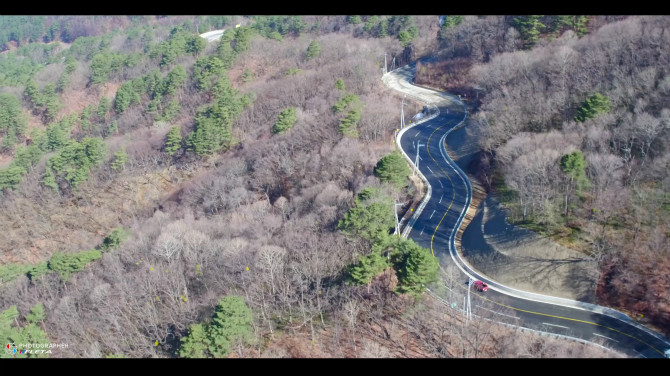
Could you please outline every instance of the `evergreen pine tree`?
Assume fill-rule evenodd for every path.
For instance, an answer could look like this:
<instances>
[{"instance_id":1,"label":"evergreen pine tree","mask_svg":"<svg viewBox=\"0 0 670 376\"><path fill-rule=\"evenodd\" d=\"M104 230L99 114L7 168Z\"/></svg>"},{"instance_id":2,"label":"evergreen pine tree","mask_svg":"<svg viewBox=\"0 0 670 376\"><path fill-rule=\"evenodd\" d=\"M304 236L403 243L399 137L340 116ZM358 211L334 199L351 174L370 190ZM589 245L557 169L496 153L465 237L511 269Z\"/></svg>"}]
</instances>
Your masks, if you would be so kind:
<instances>
[{"instance_id":1,"label":"evergreen pine tree","mask_svg":"<svg viewBox=\"0 0 670 376\"><path fill-rule=\"evenodd\" d=\"M340 78L336 81L335 88L341 91L345 91L346 89L345 83L344 82L342 78Z\"/></svg>"},{"instance_id":2,"label":"evergreen pine tree","mask_svg":"<svg viewBox=\"0 0 670 376\"><path fill-rule=\"evenodd\" d=\"M103 251L108 251L119 247L130 235L130 233L121 227L116 227L118 228L113 229L109 235L103 239L103 242L100 248Z\"/></svg>"},{"instance_id":3,"label":"evergreen pine tree","mask_svg":"<svg viewBox=\"0 0 670 376\"><path fill-rule=\"evenodd\" d=\"M457 26L458 25L463 22L463 16L461 15L447 15L442 26L445 29Z\"/></svg>"},{"instance_id":4,"label":"evergreen pine tree","mask_svg":"<svg viewBox=\"0 0 670 376\"><path fill-rule=\"evenodd\" d=\"M182 344L179 353L180 357L187 358L208 358L209 339L207 335L206 326L202 324L194 324L189 327L189 334L181 339Z\"/></svg>"},{"instance_id":5,"label":"evergreen pine tree","mask_svg":"<svg viewBox=\"0 0 670 376\"><path fill-rule=\"evenodd\" d=\"M581 196L582 189L586 187L589 183L585 170L586 168L586 162L584 156L581 151L577 150L562 157L560 163L562 171L572 178L577 184L577 194Z\"/></svg>"},{"instance_id":6,"label":"evergreen pine tree","mask_svg":"<svg viewBox=\"0 0 670 376\"><path fill-rule=\"evenodd\" d=\"M179 353L180 357L193 358L203 358L212 356L218 358L227 356L233 345L238 341L248 344L253 341L253 318L252 313L245 303L243 297L229 296L220 300L209 324L193 324L189 329L189 335L181 339L182 343Z\"/></svg>"},{"instance_id":7,"label":"evergreen pine tree","mask_svg":"<svg viewBox=\"0 0 670 376\"><path fill-rule=\"evenodd\" d=\"M278 121L274 125L272 129L273 133L277 134L282 133L290 129L294 125L297 120L296 109L294 108L287 108L282 111L278 117Z\"/></svg>"},{"instance_id":8,"label":"evergreen pine tree","mask_svg":"<svg viewBox=\"0 0 670 376\"><path fill-rule=\"evenodd\" d=\"M21 181L24 175L28 172L23 168L19 166L11 166L9 167L0 169L0 190L7 188L14 189Z\"/></svg>"},{"instance_id":9,"label":"evergreen pine tree","mask_svg":"<svg viewBox=\"0 0 670 376\"><path fill-rule=\"evenodd\" d=\"M402 239L397 244L397 251L399 254L398 261L395 267L397 271L399 283L397 290L401 293L409 293L415 295L420 295L428 284L437 280L437 273L439 268L439 264L437 258L433 256L429 250L419 246L412 239Z\"/></svg>"},{"instance_id":10,"label":"evergreen pine tree","mask_svg":"<svg viewBox=\"0 0 670 376\"><path fill-rule=\"evenodd\" d=\"M110 104L110 100L106 97L102 96L100 100L96 112L99 119L102 120L106 119L107 114L111 106Z\"/></svg>"},{"instance_id":11,"label":"evergreen pine tree","mask_svg":"<svg viewBox=\"0 0 670 376\"><path fill-rule=\"evenodd\" d=\"M114 158L110 167L116 171L119 171L123 169L128 160L128 156L124 149L121 149L114 154Z\"/></svg>"},{"instance_id":12,"label":"evergreen pine tree","mask_svg":"<svg viewBox=\"0 0 670 376\"><path fill-rule=\"evenodd\" d=\"M29 268L26 274L28 278L34 281L37 278L48 273L49 271L48 266L48 262L46 261L41 261Z\"/></svg>"},{"instance_id":13,"label":"evergreen pine tree","mask_svg":"<svg viewBox=\"0 0 670 376\"><path fill-rule=\"evenodd\" d=\"M179 126L173 126L168 133L166 139L165 146L165 150L170 156L174 155L177 151L181 149L182 138L181 134L181 130Z\"/></svg>"},{"instance_id":14,"label":"evergreen pine tree","mask_svg":"<svg viewBox=\"0 0 670 376\"><path fill-rule=\"evenodd\" d=\"M29 322L25 327L19 327L18 322L19 313L15 306L11 306L0 313L0 341L6 344L10 344L49 343L46 333L37 325ZM50 355L38 352L32 353L25 353L6 351L0 352L0 358L46 358ZM28 322L38 317L37 315L29 316ZM37 308L33 306L33 311Z\"/></svg>"},{"instance_id":15,"label":"evergreen pine tree","mask_svg":"<svg viewBox=\"0 0 670 376\"><path fill-rule=\"evenodd\" d=\"M107 136L114 135L118 133L118 127L117 122L115 119L109 126L107 132Z\"/></svg>"},{"instance_id":16,"label":"evergreen pine tree","mask_svg":"<svg viewBox=\"0 0 670 376\"><path fill-rule=\"evenodd\" d=\"M514 18L514 24L520 33L523 40L526 41L528 47L532 47L536 42L539 38L540 30L545 28L545 25L538 20L543 16L537 15L531 15L529 16L525 16Z\"/></svg>"},{"instance_id":17,"label":"evergreen pine tree","mask_svg":"<svg viewBox=\"0 0 670 376\"><path fill-rule=\"evenodd\" d=\"M208 328L209 346L209 352L215 357L223 357L227 356L230 349L237 339L249 343L253 338L253 318L252 313L245 303L243 297L233 296L229 296L220 300L211 323Z\"/></svg>"},{"instance_id":18,"label":"evergreen pine tree","mask_svg":"<svg viewBox=\"0 0 670 376\"><path fill-rule=\"evenodd\" d=\"M58 273L62 280L65 281L69 280L71 273L82 270L89 263L100 258L101 256L101 251L97 250L90 250L74 253L69 253L57 252L52 255L48 262L48 268Z\"/></svg>"},{"instance_id":19,"label":"evergreen pine tree","mask_svg":"<svg viewBox=\"0 0 670 376\"><path fill-rule=\"evenodd\" d=\"M133 100L133 93L132 84L129 82L125 82L117 91L114 102L116 112L120 114L126 110L130 105Z\"/></svg>"},{"instance_id":20,"label":"evergreen pine tree","mask_svg":"<svg viewBox=\"0 0 670 376\"><path fill-rule=\"evenodd\" d=\"M588 119L596 118L600 114L609 112L611 108L611 103L609 99L605 96L599 93L597 93L592 96L588 97L584 102L582 106L578 109L577 114L575 120L579 122L583 122Z\"/></svg>"},{"instance_id":21,"label":"evergreen pine tree","mask_svg":"<svg viewBox=\"0 0 670 376\"><path fill-rule=\"evenodd\" d=\"M359 106L358 106L353 109L347 113L347 114L344 118L340 119L339 132L348 137L357 138L359 137L357 127L361 117L361 110Z\"/></svg>"},{"instance_id":22,"label":"evergreen pine tree","mask_svg":"<svg viewBox=\"0 0 670 376\"><path fill-rule=\"evenodd\" d=\"M306 56L307 60L310 60L319 56L321 52L321 47L319 43L317 41L313 40L308 47Z\"/></svg>"},{"instance_id":23,"label":"evergreen pine tree","mask_svg":"<svg viewBox=\"0 0 670 376\"><path fill-rule=\"evenodd\" d=\"M45 317L44 307L42 303L39 303L32 307L30 312L26 317L26 318L28 322L33 324L37 324L43 321L44 321Z\"/></svg>"},{"instance_id":24,"label":"evergreen pine tree","mask_svg":"<svg viewBox=\"0 0 670 376\"><path fill-rule=\"evenodd\" d=\"M374 171L375 175L381 179L382 181L391 183L398 188L402 188L405 185L411 170L407 167L407 163L405 159L398 151L394 151L394 152L382 158L377 164Z\"/></svg>"},{"instance_id":25,"label":"evergreen pine tree","mask_svg":"<svg viewBox=\"0 0 670 376\"><path fill-rule=\"evenodd\" d=\"M393 204L390 198L381 194L378 189L365 188L355 199L355 204L338 224L338 228L346 233L362 237L374 243L380 242L384 240L395 226L395 221L392 210Z\"/></svg>"},{"instance_id":26,"label":"evergreen pine tree","mask_svg":"<svg viewBox=\"0 0 670 376\"><path fill-rule=\"evenodd\" d=\"M373 251L372 253L366 256L361 256L359 259L359 263L350 267L348 272L350 281L358 285L362 285L369 284L374 276L376 276L388 267L387 258L383 256L378 252Z\"/></svg>"},{"instance_id":27,"label":"evergreen pine tree","mask_svg":"<svg viewBox=\"0 0 670 376\"><path fill-rule=\"evenodd\" d=\"M35 81L31 79L27 84L25 89L24 94L29 100L32 104L34 108L41 108L45 104L43 96L40 92Z\"/></svg>"}]
</instances>

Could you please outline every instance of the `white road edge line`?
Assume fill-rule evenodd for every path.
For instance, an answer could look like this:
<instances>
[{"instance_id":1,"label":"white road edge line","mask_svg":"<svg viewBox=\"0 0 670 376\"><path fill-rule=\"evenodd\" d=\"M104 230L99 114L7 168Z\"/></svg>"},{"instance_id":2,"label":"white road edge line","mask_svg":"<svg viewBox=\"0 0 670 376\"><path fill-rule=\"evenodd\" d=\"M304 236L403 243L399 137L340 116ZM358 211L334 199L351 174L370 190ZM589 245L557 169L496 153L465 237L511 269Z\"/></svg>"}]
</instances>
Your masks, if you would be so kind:
<instances>
[{"instance_id":1,"label":"white road edge line","mask_svg":"<svg viewBox=\"0 0 670 376\"><path fill-rule=\"evenodd\" d=\"M509 315L494 311L490 309L485 308L481 306L475 306L478 308L489 311L495 314L501 315L516 319L521 319L518 317Z\"/></svg>"},{"instance_id":2,"label":"white road edge line","mask_svg":"<svg viewBox=\"0 0 670 376\"><path fill-rule=\"evenodd\" d=\"M615 342L620 342L609 337L604 336L596 333L593 333L593 335L608 339Z\"/></svg>"},{"instance_id":3,"label":"white road edge line","mask_svg":"<svg viewBox=\"0 0 670 376\"><path fill-rule=\"evenodd\" d=\"M623 313L610 308L594 305L587 303L572 301L568 299L560 298L518 290L507 287L502 292L508 295L527 300L544 303L603 314L635 327L644 331L667 344L670 344L666 338L644 326L635 322L628 316ZM441 148L445 161L454 171L458 170L462 173L457 173L466 184L469 192L468 198L459 218L458 225L452 231L452 238L449 246L451 255L459 269L466 275L471 276L458 261L470 267L457 253L456 258L453 253L455 232L459 228L465 213L465 209L469 207L472 191L469 180L460 174L466 175L457 167L453 167L450 162L443 144ZM410 219L402 235L407 238L423 209L430 199L433 188L419 169L418 174L425 181L428 188L426 194L414 214ZM452 131L463 126L468 114L467 108L462 102L458 101L465 110L465 114L460 123L445 134L443 140ZM428 105L435 109L435 113L420 121L421 124L436 117L441 113L435 104L431 103ZM404 88L413 87L404 81L396 79L395 83ZM420 95L403 93L420 101L429 102ZM545 332L556 336L574 339L580 342L598 345L575 337L567 337ZM392 79L390 72L381 79L387 86L392 87L386 78ZM419 124L415 123L401 130L396 137L397 143L403 131ZM407 155L398 142L397 144L411 166L413 162ZM397 68L398 73L409 69L410 64L405 67ZM523 330L538 332L527 328L519 327ZM435 127L430 125L426 128L431 129ZM394 89L402 92L404 90ZM443 188L442 182L438 180ZM494 286L492 290L497 290Z\"/></svg>"},{"instance_id":4,"label":"white road edge line","mask_svg":"<svg viewBox=\"0 0 670 376\"><path fill-rule=\"evenodd\" d=\"M623 313L614 309L582 302L523 291L507 287L503 290L499 290L489 283L491 289L503 292L508 295L528 300L551 304L605 315L642 330L668 345L670 345L670 341L665 337L641 324L635 322L630 317ZM456 170L461 170L457 165L453 166L449 161L443 141L450 132L461 127L468 114L467 108L463 103L459 101L465 110L465 115L459 124L447 132L441 141L440 150L447 164L455 171L468 187L469 194L464 207L461 213L461 217L465 218L465 209L469 207L472 193L472 189L469 180ZM469 272L465 270L459 261L468 266L474 273L476 271L455 252L455 234L462 221L459 216L458 226L453 227L451 241L449 244L451 254L453 248L455 255L452 252L452 258L461 271L468 276L472 276Z\"/></svg>"},{"instance_id":5,"label":"white road edge line","mask_svg":"<svg viewBox=\"0 0 670 376\"><path fill-rule=\"evenodd\" d=\"M568 327L563 326L547 323L542 323L542 324L551 326L558 327L566 329L571 329Z\"/></svg>"}]
</instances>

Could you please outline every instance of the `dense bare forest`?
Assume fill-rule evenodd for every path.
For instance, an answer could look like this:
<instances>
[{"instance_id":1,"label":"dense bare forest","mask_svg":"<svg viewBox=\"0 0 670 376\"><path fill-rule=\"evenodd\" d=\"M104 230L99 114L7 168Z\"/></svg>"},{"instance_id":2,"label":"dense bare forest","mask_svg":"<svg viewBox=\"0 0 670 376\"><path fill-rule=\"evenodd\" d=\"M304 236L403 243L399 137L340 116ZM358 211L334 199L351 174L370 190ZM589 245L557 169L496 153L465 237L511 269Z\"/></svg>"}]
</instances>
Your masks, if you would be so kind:
<instances>
[{"instance_id":1,"label":"dense bare forest","mask_svg":"<svg viewBox=\"0 0 670 376\"><path fill-rule=\"evenodd\" d=\"M521 45L500 50L501 43L480 50L464 51L424 69L425 75L439 75L438 64L446 72L470 73L468 77L452 83L468 94L480 111L475 115L482 154L478 168L479 178L485 186L498 192L508 208L513 221L545 234L592 257L598 262L600 273L598 288L599 303L621 309L666 333L670 324L668 220L668 142L667 76L668 56L666 52L668 17L589 17L585 23L588 31L581 36L572 29L550 33L551 18L539 19L546 25L532 49ZM451 33L464 36L462 45L476 45L476 29L495 22L478 19L458 25ZM503 19L492 32L495 40L517 30L505 29ZM448 38L444 54L460 46Z\"/></svg>"},{"instance_id":2,"label":"dense bare forest","mask_svg":"<svg viewBox=\"0 0 670 376\"><path fill-rule=\"evenodd\" d=\"M52 357L274 357L278 356L357 357L589 357L620 356L597 348L540 337L484 321L468 326L459 315L430 297L411 293L405 259L423 255L410 243L395 243L385 238L393 229L392 198L417 199L421 192L404 177L395 185L379 173L395 146L390 142L399 119L399 101L379 80L385 52L401 65L440 49L445 64L470 77L450 87L474 93L481 102L482 177L493 187L508 187L515 215L551 234L577 227L576 246L593 245L589 250L603 261L603 301L650 314L653 309L668 314L667 299L654 299L664 277L656 271L656 291L637 272L648 267L642 260L667 260L667 209L659 204L667 195L666 165L663 78L663 22L654 18L606 19L589 23L590 33L579 40L568 31L552 43L541 40L533 47L504 17L467 17L439 26L438 17L395 16L119 17L44 17L21 23L11 17L0 20L16 32L1 36L0 143L0 290L0 335L14 342L41 339L70 344ZM606 94L615 110L584 122L571 121L587 95ZM586 179L560 172L560 157L581 149L586 159ZM525 191L517 193L520 159L530 152L544 157L526 157L546 179L523 184ZM217 28L227 29L220 41L207 43L197 34ZM361 217L380 209L380 222L360 224ZM646 307L631 307L643 287ZM568 90L540 84L557 78ZM542 147L544 138L551 138L552 151ZM566 56L554 70L555 55ZM606 68L597 58L612 62L612 68ZM631 54L636 43L648 46ZM523 140L525 149L512 148ZM617 291L617 301L606 291Z\"/></svg>"}]
</instances>

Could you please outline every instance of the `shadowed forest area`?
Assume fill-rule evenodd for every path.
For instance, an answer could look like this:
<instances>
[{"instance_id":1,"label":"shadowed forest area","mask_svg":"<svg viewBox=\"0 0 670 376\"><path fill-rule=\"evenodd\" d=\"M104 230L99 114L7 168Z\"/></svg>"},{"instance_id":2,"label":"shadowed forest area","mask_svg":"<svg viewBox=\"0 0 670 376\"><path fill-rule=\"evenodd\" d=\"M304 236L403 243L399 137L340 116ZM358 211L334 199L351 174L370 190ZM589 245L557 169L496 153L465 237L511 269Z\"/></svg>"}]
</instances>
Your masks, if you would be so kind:
<instances>
[{"instance_id":1,"label":"shadowed forest area","mask_svg":"<svg viewBox=\"0 0 670 376\"><path fill-rule=\"evenodd\" d=\"M649 202L667 199L666 172L663 72L664 18L576 18L556 28L556 39L531 41L525 28L504 17L451 17L441 26L437 16L1 16L0 21L0 285L0 337L12 343L53 342L70 344L49 357L598 357L621 356L595 347L523 333L483 320L469 326L458 312L423 294L423 284L443 284L444 277L426 249L393 236L393 200L418 200L421 193L407 178L410 172L391 140L400 119L400 100L380 81L385 53L400 65L438 52L438 62L420 67L417 81L474 94L482 109L477 116L482 148L482 176L492 188L509 191L508 204L525 223L553 235L573 229L575 246L588 248L603 264L602 300L662 320L648 313L664 301L639 276L648 271L642 260L667 261L667 209ZM544 180L520 183L510 167L530 152L543 155L526 159ZM557 52L568 56L557 79L544 62ZM639 76L652 91L644 97L625 81ZM216 29L227 29L220 40L208 43L197 35ZM556 85L540 86L544 76L564 81L566 91L552 93ZM631 305L640 285L645 287L645 307ZM596 57L622 67L620 74L597 64ZM614 190L628 192L627 200L613 199ZM631 46L645 42L649 47L631 54ZM621 44L616 50L608 40L616 35ZM513 74L537 75L524 81ZM509 116L507 106L516 110L515 121ZM526 99L534 92L534 109ZM434 70L449 70L445 79ZM661 286L665 274L654 274ZM523 140L525 149L512 148Z\"/></svg>"}]
</instances>

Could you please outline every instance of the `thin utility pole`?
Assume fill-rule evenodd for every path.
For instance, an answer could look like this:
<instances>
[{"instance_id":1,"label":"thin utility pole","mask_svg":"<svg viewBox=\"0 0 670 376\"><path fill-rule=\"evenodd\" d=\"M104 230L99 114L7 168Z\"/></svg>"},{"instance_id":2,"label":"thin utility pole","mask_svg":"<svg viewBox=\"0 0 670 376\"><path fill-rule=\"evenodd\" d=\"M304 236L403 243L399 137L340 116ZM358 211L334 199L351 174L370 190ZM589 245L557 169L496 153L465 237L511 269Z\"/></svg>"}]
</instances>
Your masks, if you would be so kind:
<instances>
[{"instance_id":1,"label":"thin utility pole","mask_svg":"<svg viewBox=\"0 0 670 376\"><path fill-rule=\"evenodd\" d=\"M397 205L395 198L394 201L394 208L395 226L395 233L393 234L398 234L399 232L399 228L397 212L397 208L398 204Z\"/></svg>"},{"instance_id":2,"label":"thin utility pole","mask_svg":"<svg viewBox=\"0 0 670 376\"><path fill-rule=\"evenodd\" d=\"M417 154L415 160L415 164L414 173L412 174L416 175L416 170L418 169L420 157L419 159L419 151L421 146L425 146L425 144L422 144L417 141L417 143L415 147L417 151Z\"/></svg>"},{"instance_id":3,"label":"thin utility pole","mask_svg":"<svg viewBox=\"0 0 670 376\"><path fill-rule=\"evenodd\" d=\"M395 199L394 200L394 214L395 218L396 228L395 234L400 234L399 220L398 219L396 206L402 206L405 204L403 203L397 203Z\"/></svg>"},{"instance_id":4,"label":"thin utility pole","mask_svg":"<svg viewBox=\"0 0 670 376\"><path fill-rule=\"evenodd\" d=\"M384 56L385 57L384 72L385 75L388 72L387 67L387 65L386 52Z\"/></svg>"},{"instance_id":5,"label":"thin utility pole","mask_svg":"<svg viewBox=\"0 0 670 376\"><path fill-rule=\"evenodd\" d=\"M467 312L467 316L468 320L471 320L471 304L470 293L471 287L473 280L472 278L469 278L468 285L467 304L467 308L466 306Z\"/></svg>"},{"instance_id":6,"label":"thin utility pole","mask_svg":"<svg viewBox=\"0 0 670 376\"><path fill-rule=\"evenodd\" d=\"M398 200L394 199L394 207L393 207L395 219L395 231L394 235L396 234L400 234L399 219L398 221L397 210L397 206L401 206L405 204L403 203L397 203L397 201ZM387 251L387 260L390 260L390 251Z\"/></svg>"}]
</instances>

